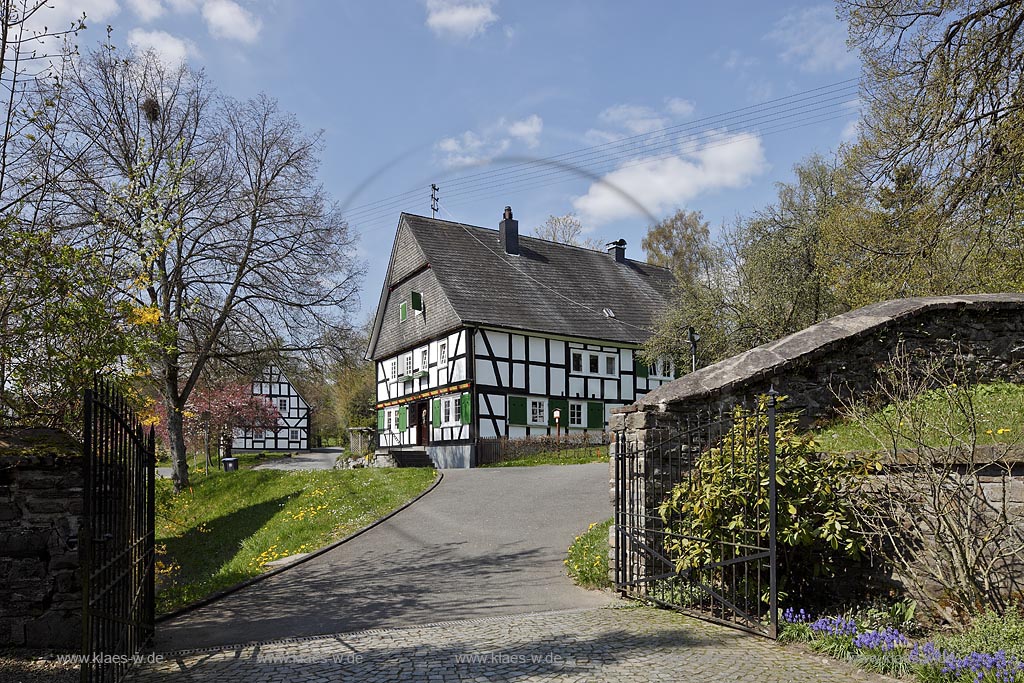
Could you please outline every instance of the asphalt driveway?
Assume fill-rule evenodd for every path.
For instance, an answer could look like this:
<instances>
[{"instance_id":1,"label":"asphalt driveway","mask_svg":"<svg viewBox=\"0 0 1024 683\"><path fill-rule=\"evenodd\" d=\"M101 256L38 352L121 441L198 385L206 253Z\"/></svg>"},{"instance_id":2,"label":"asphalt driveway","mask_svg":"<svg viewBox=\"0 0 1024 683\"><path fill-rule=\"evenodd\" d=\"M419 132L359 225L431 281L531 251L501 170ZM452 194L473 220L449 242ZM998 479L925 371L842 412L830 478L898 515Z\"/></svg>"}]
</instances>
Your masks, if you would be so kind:
<instances>
[{"instance_id":1,"label":"asphalt driveway","mask_svg":"<svg viewBox=\"0 0 1024 683\"><path fill-rule=\"evenodd\" d=\"M469 619L601 606L613 602L611 595L579 589L565 575L563 562L568 544L591 522L606 519L612 515L608 494L609 465L600 464L459 470L445 470L442 483L418 502L382 524L334 550L192 612L157 625L156 651L167 651Z\"/></svg>"}]
</instances>

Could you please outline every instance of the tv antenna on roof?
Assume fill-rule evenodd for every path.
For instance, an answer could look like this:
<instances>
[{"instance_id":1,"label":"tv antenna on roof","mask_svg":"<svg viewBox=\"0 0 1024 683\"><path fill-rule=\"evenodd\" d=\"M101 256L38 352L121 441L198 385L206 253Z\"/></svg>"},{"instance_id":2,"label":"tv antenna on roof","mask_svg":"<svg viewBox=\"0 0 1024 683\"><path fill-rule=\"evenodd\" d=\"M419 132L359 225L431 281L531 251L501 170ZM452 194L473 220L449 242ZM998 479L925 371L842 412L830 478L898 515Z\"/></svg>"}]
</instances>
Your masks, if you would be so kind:
<instances>
[{"instance_id":1,"label":"tv antenna on roof","mask_svg":"<svg viewBox=\"0 0 1024 683\"><path fill-rule=\"evenodd\" d=\"M432 183L431 186L431 210L432 218L436 218L436 216L439 206L439 195L438 197L439 188L437 185Z\"/></svg>"}]
</instances>

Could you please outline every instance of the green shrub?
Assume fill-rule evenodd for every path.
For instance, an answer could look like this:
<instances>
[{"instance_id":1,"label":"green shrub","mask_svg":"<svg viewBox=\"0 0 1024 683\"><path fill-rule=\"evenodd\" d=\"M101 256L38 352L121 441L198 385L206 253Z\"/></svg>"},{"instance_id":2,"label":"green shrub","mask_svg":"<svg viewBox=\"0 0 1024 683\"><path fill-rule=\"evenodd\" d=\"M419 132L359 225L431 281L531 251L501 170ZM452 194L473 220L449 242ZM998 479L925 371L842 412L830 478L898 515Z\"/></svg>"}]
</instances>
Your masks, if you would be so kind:
<instances>
[{"instance_id":1,"label":"green shrub","mask_svg":"<svg viewBox=\"0 0 1024 683\"><path fill-rule=\"evenodd\" d=\"M1004 651L1008 655L1024 659L1024 617L1018 609L1012 608L1001 615L989 610L972 620L969 626L964 632L953 635L942 636L935 639L935 643L940 649L962 655L966 655L972 652L993 653Z\"/></svg>"},{"instance_id":2,"label":"green shrub","mask_svg":"<svg viewBox=\"0 0 1024 683\"><path fill-rule=\"evenodd\" d=\"M608 533L613 520L609 519L603 522L592 523L586 532L577 537L569 548L567 557L564 561L569 575L577 585L587 588L608 588L612 585L608 575Z\"/></svg>"},{"instance_id":3,"label":"green shrub","mask_svg":"<svg viewBox=\"0 0 1024 683\"><path fill-rule=\"evenodd\" d=\"M807 592L813 578L834 576L840 563L859 558L865 550L855 514L854 493L877 464L868 458L820 454L812 437L796 434L797 418L792 414L778 413L776 428L777 460L777 531L780 565L790 599ZM661 516L671 530L665 549L675 561L678 572L731 558L722 556L731 546L713 541L725 535L755 546L762 543L768 532L769 484L767 473L768 441L767 416L763 397L756 412L738 408L733 412L734 424L718 445L697 455L693 477L675 486L660 508Z\"/></svg>"}]
</instances>

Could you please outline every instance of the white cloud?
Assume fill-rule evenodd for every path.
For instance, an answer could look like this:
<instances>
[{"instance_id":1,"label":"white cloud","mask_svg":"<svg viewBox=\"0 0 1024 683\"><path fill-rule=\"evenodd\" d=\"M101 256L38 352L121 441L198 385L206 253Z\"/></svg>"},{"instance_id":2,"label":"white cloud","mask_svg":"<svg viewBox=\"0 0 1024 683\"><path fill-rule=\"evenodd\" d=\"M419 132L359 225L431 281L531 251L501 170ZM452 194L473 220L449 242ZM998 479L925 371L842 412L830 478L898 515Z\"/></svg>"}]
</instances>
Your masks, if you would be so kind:
<instances>
[{"instance_id":1,"label":"white cloud","mask_svg":"<svg viewBox=\"0 0 1024 683\"><path fill-rule=\"evenodd\" d=\"M510 122L503 118L479 131L468 131L456 136L443 138L434 147L443 154L443 163L450 167L468 166L488 163L509 150L515 141L531 149L538 145L543 126L543 119L535 113L523 119Z\"/></svg>"},{"instance_id":2,"label":"white cloud","mask_svg":"<svg viewBox=\"0 0 1024 683\"><path fill-rule=\"evenodd\" d=\"M194 11L197 9L199 0L167 0L167 3L171 6L174 11L181 13Z\"/></svg>"},{"instance_id":3,"label":"white cloud","mask_svg":"<svg viewBox=\"0 0 1024 683\"><path fill-rule=\"evenodd\" d=\"M691 115L695 109L695 105L693 101L675 97L671 97L666 102L666 110L674 116L682 118Z\"/></svg>"},{"instance_id":4,"label":"white cloud","mask_svg":"<svg viewBox=\"0 0 1024 683\"><path fill-rule=\"evenodd\" d=\"M426 0L427 17L426 24L438 37L450 37L460 39L469 39L484 32L489 25L497 21L499 17L494 11L495 0Z\"/></svg>"},{"instance_id":5,"label":"white cloud","mask_svg":"<svg viewBox=\"0 0 1024 683\"><path fill-rule=\"evenodd\" d=\"M489 140L471 131L467 131L458 136L442 139L436 146L438 150L444 153L444 164L450 167L459 167L486 164L506 151L511 144L509 139Z\"/></svg>"},{"instance_id":6,"label":"white cloud","mask_svg":"<svg viewBox=\"0 0 1024 683\"><path fill-rule=\"evenodd\" d=\"M665 128L668 124L669 120L646 106L625 104L619 104L608 108L601 112L599 117L603 122L623 128L631 134L642 134Z\"/></svg>"},{"instance_id":7,"label":"white cloud","mask_svg":"<svg viewBox=\"0 0 1024 683\"><path fill-rule=\"evenodd\" d=\"M165 8L160 0L126 0L127 4L138 17L140 21L146 23L155 20L164 14Z\"/></svg>"},{"instance_id":8,"label":"white cloud","mask_svg":"<svg viewBox=\"0 0 1024 683\"><path fill-rule=\"evenodd\" d=\"M536 147L539 143L539 137L543 129L543 121L538 115L534 114L520 121L515 121L508 125L507 130L509 135L522 141L530 148Z\"/></svg>"},{"instance_id":9,"label":"white cloud","mask_svg":"<svg viewBox=\"0 0 1024 683\"><path fill-rule=\"evenodd\" d=\"M262 26L262 21L232 0L207 0L203 6L202 13L210 33L215 37L236 40L246 43L252 43L257 39Z\"/></svg>"},{"instance_id":10,"label":"white cloud","mask_svg":"<svg viewBox=\"0 0 1024 683\"><path fill-rule=\"evenodd\" d=\"M846 27L836 19L833 8L827 4L792 11L780 19L766 37L779 45L782 49L780 56L786 63L797 63L801 71L815 73L843 70L857 63L857 57L846 48Z\"/></svg>"},{"instance_id":11,"label":"white cloud","mask_svg":"<svg viewBox=\"0 0 1024 683\"><path fill-rule=\"evenodd\" d=\"M585 224L596 226L620 219L643 214L640 207L653 214L663 213L692 200L703 193L717 190L743 187L768 168L760 138L756 135L743 133L736 134L716 133L695 151L659 158L631 159L589 187L587 194L573 199L573 205Z\"/></svg>"},{"instance_id":12,"label":"white cloud","mask_svg":"<svg viewBox=\"0 0 1024 683\"><path fill-rule=\"evenodd\" d=\"M176 66L191 57L196 57L200 53L192 41L176 37L164 31L149 31L139 28L134 28L128 34L128 44L140 51L153 50L167 65Z\"/></svg>"},{"instance_id":13,"label":"white cloud","mask_svg":"<svg viewBox=\"0 0 1024 683\"><path fill-rule=\"evenodd\" d=\"M852 120L846 123L840 134L840 138L841 142L846 143L852 142L856 140L860 131L860 123L859 118L855 120Z\"/></svg>"},{"instance_id":14,"label":"white cloud","mask_svg":"<svg viewBox=\"0 0 1024 683\"><path fill-rule=\"evenodd\" d=\"M32 28L39 30L45 25L51 31L62 31L67 29L85 13L87 25L94 25L98 22L104 22L116 15L121 10L117 0L65 0L61 2L52 2L34 15L29 23Z\"/></svg>"}]
</instances>

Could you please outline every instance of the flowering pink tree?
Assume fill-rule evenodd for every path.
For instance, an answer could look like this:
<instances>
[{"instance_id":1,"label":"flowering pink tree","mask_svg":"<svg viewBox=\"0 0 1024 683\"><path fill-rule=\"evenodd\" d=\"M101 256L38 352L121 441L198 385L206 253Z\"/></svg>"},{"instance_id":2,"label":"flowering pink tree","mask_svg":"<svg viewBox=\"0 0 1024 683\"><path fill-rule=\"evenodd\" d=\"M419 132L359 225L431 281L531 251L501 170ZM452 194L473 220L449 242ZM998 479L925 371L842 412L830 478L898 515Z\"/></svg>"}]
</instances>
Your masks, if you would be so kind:
<instances>
[{"instance_id":1,"label":"flowering pink tree","mask_svg":"<svg viewBox=\"0 0 1024 683\"><path fill-rule=\"evenodd\" d=\"M233 432L236 428L275 429L279 427L280 413L270 400L263 396L252 394L251 385L246 383L228 382L223 384L198 386L193 391L182 413L185 440L194 449L205 443L217 444L223 457L230 457ZM163 403L159 401L155 407L158 412L158 431L166 443L167 439L166 416L162 414Z\"/></svg>"}]
</instances>

